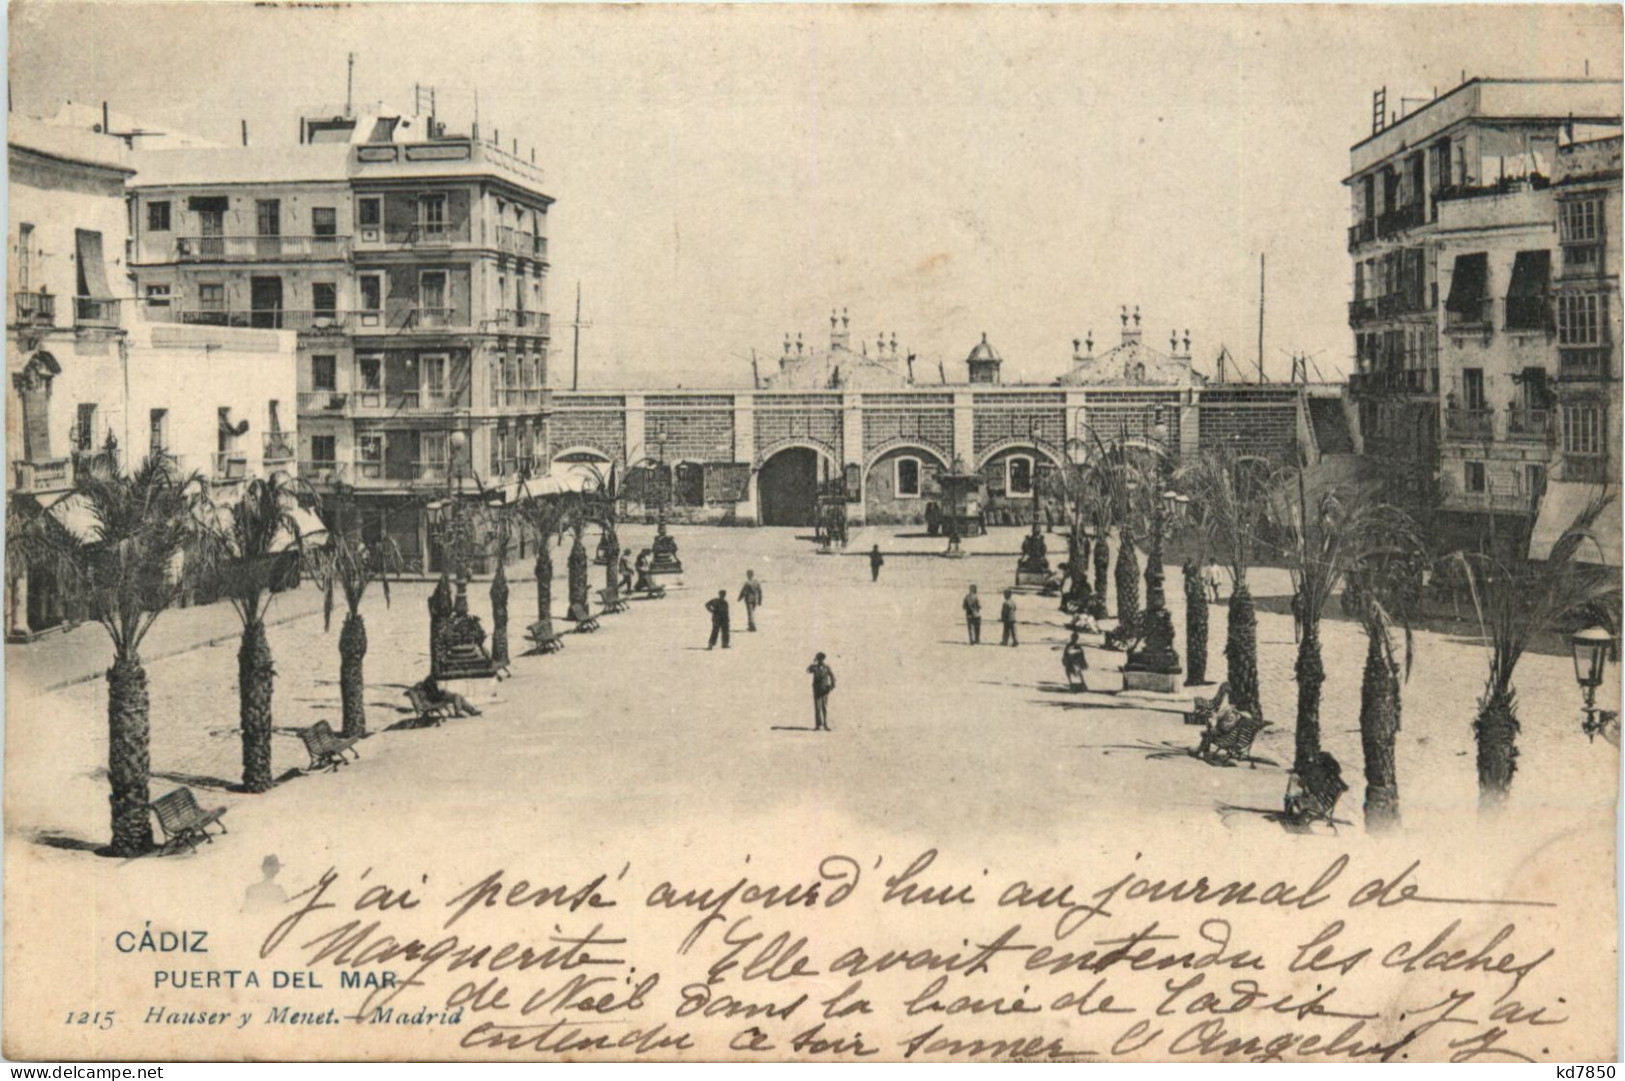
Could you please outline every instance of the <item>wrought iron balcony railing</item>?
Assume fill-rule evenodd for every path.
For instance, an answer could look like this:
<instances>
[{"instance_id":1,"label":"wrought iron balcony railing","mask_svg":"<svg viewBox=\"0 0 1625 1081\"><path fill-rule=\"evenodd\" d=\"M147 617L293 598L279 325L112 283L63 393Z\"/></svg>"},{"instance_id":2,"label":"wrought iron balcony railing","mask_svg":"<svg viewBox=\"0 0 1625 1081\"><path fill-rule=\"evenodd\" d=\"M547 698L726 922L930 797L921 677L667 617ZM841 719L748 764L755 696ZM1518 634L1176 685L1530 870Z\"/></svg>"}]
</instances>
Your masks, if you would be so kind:
<instances>
[{"instance_id":1,"label":"wrought iron balcony railing","mask_svg":"<svg viewBox=\"0 0 1625 1081\"><path fill-rule=\"evenodd\" d=\"M19 292L14 295L15 322L19 328L42 327L51 327L55 325L55 295L43 292Z\"/></svg>"}]
</instances>

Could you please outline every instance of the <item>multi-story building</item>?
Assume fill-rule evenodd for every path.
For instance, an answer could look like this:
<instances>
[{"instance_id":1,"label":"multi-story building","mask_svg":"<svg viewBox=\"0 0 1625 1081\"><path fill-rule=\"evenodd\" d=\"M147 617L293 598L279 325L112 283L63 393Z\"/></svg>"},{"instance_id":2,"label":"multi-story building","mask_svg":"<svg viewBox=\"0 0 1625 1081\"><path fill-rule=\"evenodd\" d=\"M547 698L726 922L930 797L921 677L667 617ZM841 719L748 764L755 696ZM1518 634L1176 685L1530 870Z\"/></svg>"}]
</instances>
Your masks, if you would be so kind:
<instances>
[{"instance_id":1,"label":"multi-story building","mask_svg":"<svg viewBox=\"0 0 1625 1081\"><path fill-rule=\"evenodd\" d=\"M69 498L77 468L113 446L122 465L156 455L184 474L197 474L224 490L246 478L296 467L294 335L210 326L154 325L142 320L126 267L126 183L133 173L123 142L82 126L12 116L9 131L11 295L7 327L8 507L23 499L53 508L69 529L85 526ZM71 615L48 567L15 568L8 582L8 638L24 638L59 625Z\"/></svg>"},{"instance_id":2,"label":"multi-story building","mask_svg":"<svg viewBox=\"0 0 1625 1081\"><path fill-rule=\"evenodd\" d=\"M300 474L319 487L351 488L370 532L391 537L409 565L434 567L426 507L454 485L510 486L546 457L548 319L546 219L550 203L538 169L475 135L449 135L431 119L420 134L413 119L373 113L303 122L296 146L141 152L132 201L132 264L149 317L181 323L286 328L299 334Z\"/></svg>"},{"instance_id":3,"label":"multi-story building","mask_svg":"<svg viewBox=\"0 0 1625 1081\"><path fill-rule=\"evenodd\" d=\"M1402 114L1387 112L1383 94L1376 99L1372 134L1351 148L1353 219L1347 238L1354 269L1349 321L1355 336L1355 370L1348 381L1363 455L1406 494L1448 536L1458 527L1481 532L1483 513L1532 514L1550 477L1555 445L1567 438L1556 398L1572 287L1563 283L1558 234L1564 190L1584 188L1573 165L1619 134L1621 82L1614 80L1521 80L1473 79ZM1600 342L1607 341L1605 299L1596 324Z\"/></svg>"}]
</instances>

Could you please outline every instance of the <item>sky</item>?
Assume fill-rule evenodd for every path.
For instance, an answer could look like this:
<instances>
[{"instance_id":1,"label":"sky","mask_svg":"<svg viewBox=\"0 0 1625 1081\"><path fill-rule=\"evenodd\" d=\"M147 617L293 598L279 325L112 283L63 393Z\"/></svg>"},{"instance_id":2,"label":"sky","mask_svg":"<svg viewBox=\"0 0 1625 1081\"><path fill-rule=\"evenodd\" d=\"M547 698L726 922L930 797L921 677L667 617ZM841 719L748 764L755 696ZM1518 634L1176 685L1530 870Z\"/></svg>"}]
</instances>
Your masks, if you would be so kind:
<instances>
[{"instance_id":1,"label":"sky","mask_svg":"<svg viewBox=\"0 0 1625 1081\"><path fill-rule=\"evenodd\" d=\"M358 3L353 6L18 2L10 7L10 84L14 111L48 115L62 99L100 103L158 126L233 143L246 119L253 143L296 143L300 109L343 102L347 53L355 52L355 99L412 108L415 85L431 86L450 130L466 130L477 100L481 128L535 156L556 203L549 214L554 385L569 366L575 285L583 291L582 386L749 386L753 351L768 373L788 332L825 345L832 306L849 310L854 342L894 334L922 371L961 361L985 332L1005 359L1005 380L1047 381L1067 369L1074 337L1116 344L1121 305L1139 306L1151 345L1189 329L1196 367L1210 374L1221 345L1247 366L1257 363L1260 252L1268 257L1264 371L1284 380L1294 351L1309 354L1326 379L1351 368L1352 339L1346 324L1349 147L1370 132L1372 91L1386 85L1389 101L1446 92L1467 77L1621 76L1621 10L1616 6L1331 7L607 6Z\"/></svg>"}]
</instances>

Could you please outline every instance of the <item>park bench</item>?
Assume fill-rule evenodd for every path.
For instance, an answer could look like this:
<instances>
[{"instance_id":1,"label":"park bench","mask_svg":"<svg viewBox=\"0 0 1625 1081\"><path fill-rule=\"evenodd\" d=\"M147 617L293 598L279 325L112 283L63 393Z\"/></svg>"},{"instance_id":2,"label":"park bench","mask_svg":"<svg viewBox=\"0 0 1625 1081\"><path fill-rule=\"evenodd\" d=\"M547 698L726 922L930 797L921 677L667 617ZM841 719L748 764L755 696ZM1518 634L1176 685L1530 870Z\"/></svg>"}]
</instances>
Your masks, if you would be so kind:
<instances>
[{"instance_id":1,"label":"park bench","mask_svg":"<svg viewBox=\"0 0 1625 1081\"><path fill-rule=\"evenodd\" d=\"M664 599L666 595L666 588L662 585L651 582L646 587L636 588L633 591L634 596L642 594L645 599L654 600Z\"/></svg>"},{"instance_id":2,"label":"park bench","mask_svg":"<svg viewBox=\"0 0 1625 1081\"><path fill-rule=\"evenodd\" d=\"M551 619L549 618L530 624L524 635L536 652L545 654L561 651L565 644L563 638L554 630Z\"/></svg>"},{"instance_id":3,"label":"park bench","mask_svg":"<svg viewBox=\"0 0 1625 1081\"><path fill-rule=\"evenodd\" d=\"M359 759L359 752L353 747L359 737L342 737L333 732L328 722L324 720L309 727L297 730L310 758L310 763L306 771L325 769L335 770L348 761L347 754L353 754Z\"/></svg>"},{"instance_id":4,"label":"park bench","mask_svg":"<svg viewBox=\"0 0 1625 1081\"><path fill-rule=\"evenodd\" d=\"M601 629L597 619L584 604L571 604L566 617L576 624L576 633L591 633Z\"/></svg>"},{"instance_id":5,"label":"park bench","mask_svg":"<svg viewBox=\"0 0 1625 1081\"><path fill-rule=\"evenodd\" d=\"M418 721L438 726L452 716L452 707L447 703L430 703L419 684L408 688L405 692Z\"/></svg>"},{"instance_id":6,"label":"park bench","mask_svg":"<svg viewBox=\"0 0 1625 1081\"><path fill-rule=\"evenodd\" d=\"M1335 759L1323 752L1317 766L1301 773L1295 770L1290 774L1284 801L1285 818L1289 824L1298 827L1307 827L1318 821L1325 821L1335 832L1336 822L1333 816L1338 801L1349 787L1342 779L1340 768Z\"/></svg>"},{"instance_id":7,"label":"park bench","mask_svg":"<svg viewBox=\"0 0 1625 1081\"><path fill-rule=\"evenodd\" d=\"M168 854L178 850L183 844L195 852L199 839L212 844L212 837L208 831L210 825L219 824L222 833L228 832L220 820L228 808L222 807L206 812L198 804L190 788L182 786L149 804L156 814L165 837L159 854Z\"/></svg>"},{"instance_id":8,"label":"park bench","mask_svg":"<svg viewBox=\"0 0 1625 1081\"><path fill-rule=\"evenodd\" d=\"M628 602L620 596L617 590L606 587L597 591L604 613L611 614L627 611Z\"/></svg>"},{"instance_id":9,"label":"park bench","mask_svg":"<svg viewBox=\"0 0 1625 1081\"><path fill-rule=\"evenodd\" d=\"M1183 713L1183 720L1186 725L1208 726L1230 694L1230 685L1224 681L1211 699L1198 699L1194 701L1191 710Z\"/></svg>"},{"instance_id":10,"label":"park bench","mask_svg":"<svg viewBox=\"0 0 1625 1081\"><path fill-rule=\"evenodd\" d=\"M1257 735L1271 723L1246 712L1232 711L1230 726L1221 730L1217 724L1226 715L1221 714L1210 722L1199 743L1190 753L1211 765L1228 766L1245 759L1251 767L1256 765L1251 756L1251 747Z\"/></svg>"}]
</instances>

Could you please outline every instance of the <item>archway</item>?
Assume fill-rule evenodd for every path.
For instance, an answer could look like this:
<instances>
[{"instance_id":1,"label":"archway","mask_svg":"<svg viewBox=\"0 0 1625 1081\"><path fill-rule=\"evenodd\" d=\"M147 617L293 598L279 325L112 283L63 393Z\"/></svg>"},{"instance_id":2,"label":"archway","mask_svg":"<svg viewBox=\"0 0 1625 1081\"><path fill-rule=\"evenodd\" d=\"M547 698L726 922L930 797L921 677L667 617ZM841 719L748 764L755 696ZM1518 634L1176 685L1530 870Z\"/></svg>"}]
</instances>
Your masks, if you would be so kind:
<instances>
[{"instance_id":1,"label":"archway","mask_svg":"<svg viewBox=\"0 0 1625 1081\"><path fill-rule=\"evenodd\" d=\"M757 475L757 486L760 523L767 526L792 526L805 527L814 525L818 487L818 453L810 447L789 446L773 454L764 461Z\"/></svg>"}]
</instances>

